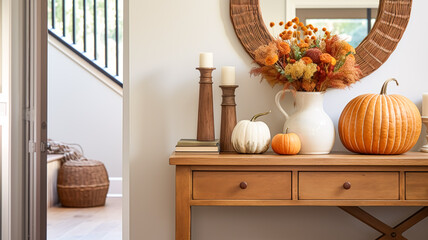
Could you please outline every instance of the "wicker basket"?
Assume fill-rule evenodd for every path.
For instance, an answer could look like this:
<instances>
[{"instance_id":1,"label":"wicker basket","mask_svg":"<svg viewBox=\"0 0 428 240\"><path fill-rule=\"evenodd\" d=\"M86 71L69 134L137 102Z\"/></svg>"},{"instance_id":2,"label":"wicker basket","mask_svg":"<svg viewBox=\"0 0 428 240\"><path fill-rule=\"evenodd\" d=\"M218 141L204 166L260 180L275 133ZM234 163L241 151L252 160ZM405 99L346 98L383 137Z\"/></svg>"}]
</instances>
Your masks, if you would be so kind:
<instances>
[{"instance_id":1,"label":"wicker basket","mask_svg":"<svg viewBox=\"0 0 428 240\"><path fill-rule=\"evenodd\" d=\"M70 161L66 161L61 167L58 174L57 188L60 201L63 207L92 207L105 205L105 201L109 186L109 181L107 172L103 163L95 160L74 160Z\"/></svg>"}]
</instances>

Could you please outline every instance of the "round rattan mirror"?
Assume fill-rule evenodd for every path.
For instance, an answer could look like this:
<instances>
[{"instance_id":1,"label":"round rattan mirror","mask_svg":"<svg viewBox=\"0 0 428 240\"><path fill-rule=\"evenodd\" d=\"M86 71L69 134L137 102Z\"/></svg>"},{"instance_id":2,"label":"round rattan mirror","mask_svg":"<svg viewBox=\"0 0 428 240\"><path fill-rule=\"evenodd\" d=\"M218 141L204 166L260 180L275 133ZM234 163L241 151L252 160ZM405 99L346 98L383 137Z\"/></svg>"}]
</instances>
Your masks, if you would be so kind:
<instances>
[{"instance_id":1,"label":"round rattan mirror","mask_svg":"<svg viewBox=\"0 0 428 240\"><path fill-rule=\"evenodd\" d=\"M409 20L411 10L412 0L402 0L398 1L380 0L377 17L372 29L364 40L357 47L355 56L364 76L367 76L381 66L389 57L396 47L404 32ZM235 31L242 44L251 57L254 58L254 52L259 46L267 44L273 40L272 36L269 32L264 23L260 9L259 0L230 0L230 14Z\"/></svg>"}]
</instances>

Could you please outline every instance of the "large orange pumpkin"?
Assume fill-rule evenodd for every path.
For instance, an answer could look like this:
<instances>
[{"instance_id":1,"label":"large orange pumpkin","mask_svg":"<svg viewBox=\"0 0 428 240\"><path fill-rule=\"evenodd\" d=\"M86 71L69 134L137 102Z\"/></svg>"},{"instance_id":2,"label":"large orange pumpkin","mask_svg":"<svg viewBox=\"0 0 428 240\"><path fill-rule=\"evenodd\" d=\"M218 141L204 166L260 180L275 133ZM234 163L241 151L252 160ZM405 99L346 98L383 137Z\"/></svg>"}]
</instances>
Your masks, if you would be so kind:
<instances>
[{"instance_id":1,"label":"large orange pumpkin","mask_svg":"<svg viewBox=\"0 0 428 240\"><path fill-rule=\"evenodd\" d=\"M388 79L383 85L380 94L366 94L358 96L349 102L344 109L340 117L338 127L340 139L346 148L353 152L368 154L400 154L409 151L416 143L419 137L421 129L421 116L418 109L415 104L405 97L400 95L386 95L387 84L392 81L399 82L395 79Z\"/></svg>"}]
</instances>

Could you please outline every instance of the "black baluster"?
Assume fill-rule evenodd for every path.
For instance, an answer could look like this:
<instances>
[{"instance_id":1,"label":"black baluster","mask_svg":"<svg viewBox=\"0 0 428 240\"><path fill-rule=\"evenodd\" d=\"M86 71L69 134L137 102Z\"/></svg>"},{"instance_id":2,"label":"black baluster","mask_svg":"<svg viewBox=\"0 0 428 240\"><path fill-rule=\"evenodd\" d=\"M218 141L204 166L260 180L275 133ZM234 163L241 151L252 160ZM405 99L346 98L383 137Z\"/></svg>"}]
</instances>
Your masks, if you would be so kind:
<instances>
[{"instance_id":1,"label":"black baluster","mask_svg":"<svg viewBox=\"0 0 428 240\"><path fill-rule=\"evenodd\" d=\"M54 29L55 29L55 0L51 0L51 14L52 12L51 17L51 28Z\"/></svg>"},{"instance_id":2,"label":"black baluster","mask_svg":"<svg viewBox=\"0 0 428 240\"><path fill-rule=\"evenodd\" d=\"M86 36L87 32L86 27L87 16L86 15L86 0L83 0L83 52L86 52L87 51L87 47L86 43L87 45Z\"/></svg>"},{"instance_id":3,"label":"black baluster","mask_svg":"<svg viewBox=\"0 0 428 240\"><path fill-rule=\"evenodd\" d=\"M94 60L97 60L97 8L96 4L97 4L96 0L92 0L94 1Z\"/></svg>"},{"instance_id":4,"label":"black baluster","mask_svg":"<svg viewBox=\"0 0 428 240\"><path fill-rule=\"evenodd\" d=\"M63 37L67 36L66 35L66 20L65 16L66 18L65 13L65 0L62 0L62 12L63 28Z\"/></svg>"},{"instance_id":5,"label":"black baluster","mask_svg":"<svg viewBox=\"0 0 428 240\"><path fill-rule=\"evenodd\" d=\"M72 0L72 40L73 44L76 44L76 15L75 0Z\"/></svg>"},{"instance_id":6,"label":"black baluster","mask_svg":"<svg viewBox=\"0 0 428 240\"><path fill-rule=\"evenodd\" d=\"M119 73L119 15L118 4L118 0L115 1L116 19L115 18L116 22L115 37L116 45L116 74L118 77Z\"/></svg>"},{"instance_id":7,"label":"black baluster","mask_svg":"<svg viewBox=\"0 0 428 240\"><path fill-rule=\"evenodd\" d=\"M107 69L108 65L108 28L107 24L108 20L107 9L107 1L109 0L104 0L104 14L105 32L104 38L105 44L105 66Z\"/></svg>"}]
</instances>

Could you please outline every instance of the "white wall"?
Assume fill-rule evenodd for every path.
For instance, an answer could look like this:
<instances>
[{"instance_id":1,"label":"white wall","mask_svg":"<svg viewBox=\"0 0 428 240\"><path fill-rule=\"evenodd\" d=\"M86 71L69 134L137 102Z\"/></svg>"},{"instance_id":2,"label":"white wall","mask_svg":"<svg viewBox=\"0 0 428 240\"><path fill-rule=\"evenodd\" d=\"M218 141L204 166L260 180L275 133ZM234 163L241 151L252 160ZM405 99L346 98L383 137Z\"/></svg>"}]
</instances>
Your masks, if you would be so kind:
<instances>
[{"instance_id":1,"label":"white wall","mask_svg":"<svg viewBox=\"0 0 428 240\"><path fill-rule=\"evenodd\" d=\"M272 135L282 130L283 118L274 105L274 95L280 88L273 89L267 84L249 76L249 71L253 67L252 60L244 50L234 32L229 15L229 1L199 0L164 0L152 1L149 6L143 1L129 0L129 92L125 96L129 102L125 117L129 131L125 137L129 143L129 159L125 160L129 166L129 194L126 198L129 202L130 239L174 239L174 166L168 166L168 159L178 139L196 137L198 88L199 74L195 68L198 64L198 52L213 51L216 69L214 73L214 104L216 136L219 137L220 109L220 91L218 87L221 65L236 65L238 87L236 94L238 120L249 119L253 114L271 109L273 113L263 118L270 127ZM311 239L349 239L375 239L379 234L335 207L281 207L277 208L245 207L196 207L193 212L192 239L200 240L229 239L237 240L280 239L304 240ZM389 92L405 95L420 107L422 92L428 91L425 55L417 52L426 51L422 43L428 36L427 31L421 31L426 20L425 10L428 6L428 1L415 0L409 25L403 38L390 58L381 68L349 89L328 91L325 97L325 109L336 125L342 109L352 98L364 93L378 92L384 80L395 76L400 82L400 87L390 85ZM392 225L400 222L416 209L408 207L372 207L369 211ZM407 238L414 240L426 239L428 218L406 233ZM337 140L333 150L345 150Z\"/></svg>"},{"instance_id":2,"label":"white wall","mask_svg":"<svg viewBox=\"0 0 428 240\"><path fill-rule=\"evenodd\" d=\"M54 140L69 143L78 143L83 147L84 153L88 158L102 161L106 166L110 179L110 185L109 194L121 194L122 160L122 97L98 80L91 74L51 44L49 44L48 49L48 137Z\"/></svg>"}]
</instances>

